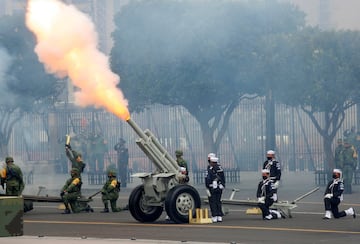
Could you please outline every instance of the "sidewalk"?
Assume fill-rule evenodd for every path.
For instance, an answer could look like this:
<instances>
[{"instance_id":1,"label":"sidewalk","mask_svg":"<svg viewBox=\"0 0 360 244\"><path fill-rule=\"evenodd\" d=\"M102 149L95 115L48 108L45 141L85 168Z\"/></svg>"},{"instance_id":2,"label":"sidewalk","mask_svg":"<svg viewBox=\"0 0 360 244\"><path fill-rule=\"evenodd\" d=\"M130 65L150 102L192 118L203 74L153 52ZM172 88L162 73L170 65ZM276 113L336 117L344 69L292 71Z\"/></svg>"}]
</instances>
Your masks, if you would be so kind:
<instances>
[{"instance_id":1,"label":"sidewalk","mask_svg":"<svg viewBox=\"0 0 360 244\"><path fill-rule=\"evenodd\" d=\"M25 243L30 244L46 244L50 243L55 244L63 244L67 243L76 244L82 243L93 244L104 244L111 243L134 244L171 244L184 243L180 241L160 240L126 239L110 239L88 238L78 238L56 237L46 237L24 236L20 236L16 237L0 237L1 244L21 244ZM186 244L203 244L207 242L195 242L187 241Z\"/></svg>"}]
</instances>

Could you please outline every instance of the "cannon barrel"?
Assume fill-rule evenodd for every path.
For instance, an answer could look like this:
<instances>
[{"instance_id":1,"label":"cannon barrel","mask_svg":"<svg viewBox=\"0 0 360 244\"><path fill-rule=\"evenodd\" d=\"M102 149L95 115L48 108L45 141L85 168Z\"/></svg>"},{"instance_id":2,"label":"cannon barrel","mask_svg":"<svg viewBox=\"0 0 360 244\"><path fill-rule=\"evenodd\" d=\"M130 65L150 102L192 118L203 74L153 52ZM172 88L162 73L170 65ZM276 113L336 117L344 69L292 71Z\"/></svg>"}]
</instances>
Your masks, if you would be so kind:
<instances>
[{"instance_id":1,"label":"cannon barrel","mask_svg":"<svg viewBox=\"0 0 360 244\"><path fill-rule=\"evenodd\" d=\"M133 120L129 119L128 118L127 122L133 129L140 138L136 142L137 144L148 157L155 165L160 172L169 173L175 173L175 174L179 173L179 167L176 162L169 154L166 150L158 141L152 133L148 130L143 131Z\"/></svg>"},{"instance_id":2,"label":"cannon barrel","mask_svg":"<svg viewBox=\"0 0 360 244\"><path fill-rule=\"evenodd\" d=\"M131 119L130 117L127 121L127 122L133 129L139 137L145 140L147 139L147 137L143 131L135 122L136 121L131 120Z\"/></svg>"}]
</instances>

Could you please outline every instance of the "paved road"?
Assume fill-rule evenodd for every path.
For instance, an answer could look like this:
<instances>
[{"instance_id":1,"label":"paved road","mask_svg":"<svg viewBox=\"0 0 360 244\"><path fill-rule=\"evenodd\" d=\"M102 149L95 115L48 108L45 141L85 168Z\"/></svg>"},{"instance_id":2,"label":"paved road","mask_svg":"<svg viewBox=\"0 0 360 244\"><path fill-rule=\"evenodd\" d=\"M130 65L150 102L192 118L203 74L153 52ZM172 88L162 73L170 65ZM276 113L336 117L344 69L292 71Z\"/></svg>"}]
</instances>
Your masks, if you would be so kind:
<instances>
[{"instance_id":1,"label":"paved road","mask_svg":"<svg viewBox=\"0 0 360 244\"><path fill-rule=\"evenodd\" d=\"M246 215L244 207L236 206L229 206L229 212L222 223L206 224L173 224L165 221L165 212L157 222L149 224L140 223L134 220L128 211L117 213L101 214L102 204L99 198L95 198L91 205L95 208L95 213L86 213L66 215L62 215L57 204L49 203L35 203L35 209L24 216L24 237L6 238L0 239L5 244L8 240L11 244L24 243L26 238L26 243L40 243L44 240L48 243L58 243L59 237L75 237L75 239L60 240L62 244L68 242L73 243L94 242L98 243L107 242L128 243L144 242L151 243L177 243L183 242L192 243L208 242L215 243L293 243L360 243L360 216L355 219L348 217L341 219L323 220L323 207L322 198L324 186L323 188L298 203L298 207L293 212L293 218L268 221L263 221L259 215ZM292 200L314 188L313 175L309 173L288 173L284 178L279 194L281 200ZM238 187L240 191L236 198L241 199L253 198L258 178L256 173L247 173L242 176L242 183L237 186L228 185L227 188ZM353 206L360 211L359 196L360 190L359 186L354 186L354 193L350 195L345 195L345 199L341 206L341 209ZM133 185L130 185L130 189L122 190L119 205L125 205L129 194ZM202 196L205 192L203 186L196 186ZM223 195L227 198L230 194L230 189ZM86 189L90 193L95 189ZM101 238L101 240L91 238Z\"/></svg>"}]
</instances>

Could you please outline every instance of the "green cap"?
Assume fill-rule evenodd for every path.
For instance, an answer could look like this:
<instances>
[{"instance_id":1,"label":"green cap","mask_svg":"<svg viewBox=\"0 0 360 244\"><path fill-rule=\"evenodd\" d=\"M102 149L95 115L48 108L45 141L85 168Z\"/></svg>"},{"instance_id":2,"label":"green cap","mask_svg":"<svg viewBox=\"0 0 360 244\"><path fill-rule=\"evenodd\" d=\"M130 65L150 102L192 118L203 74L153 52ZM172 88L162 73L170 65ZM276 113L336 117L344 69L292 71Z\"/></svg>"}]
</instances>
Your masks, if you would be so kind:
<instances>
[{"instance_id":1,"label":"green cap","mask_svg":"<svg viewBox=\"0 0 360 244\"><path fill-rule=\"evenodd\" d=\"M14 161L13 157L8 156L8 157L5 158L5 162L7 163L11 162L15 162Z\"/></svg>"},{"instance_id":2,"label":"green cap","mask_svg":"<svg viewBox=\"0 0 360 244\"><path fill-rule=\"evenodd\" d=\"M183 151L181 150L176 150L175 153L176 156L182 156L183 155Z\"/></svg>"},{"instance_id":3,"label":"green cap","mask_svg":"<svg viewBox=\"0 0 360 244\"><path fill-rule=\"evenodd\" d=\"M116 171L114 169L110 169L109 171L108 169L108 176L111 176L116 177Z\"/></svg>"}]
</instances>

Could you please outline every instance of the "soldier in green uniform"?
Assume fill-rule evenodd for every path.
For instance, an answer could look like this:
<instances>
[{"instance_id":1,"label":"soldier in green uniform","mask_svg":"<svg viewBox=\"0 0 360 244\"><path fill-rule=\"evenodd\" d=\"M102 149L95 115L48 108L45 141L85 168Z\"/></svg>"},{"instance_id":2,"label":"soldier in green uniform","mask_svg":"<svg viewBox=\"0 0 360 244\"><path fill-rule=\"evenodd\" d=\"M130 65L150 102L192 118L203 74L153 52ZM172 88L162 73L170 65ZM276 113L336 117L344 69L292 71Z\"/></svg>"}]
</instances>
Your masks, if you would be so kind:
<instances>
[{"instance_id":1,"label":"soldier in green uniform","mask_svg":"<svg viewBox=\"0 0 360 244\"><path fill-rule=\"evenodd\" d=\"M122 138L120 138L118 143L114 146L114 149L117 153L117 167L119 176L121 181L122 187L127 187L128 175L129 156L129 152L127 147L125 145L126 141Z\"/></svg>"},{"instance_id":2,"label":"soldier in green uniform","mask_svg":"<svg viewBox=\"0 0 360 244\"><path fill-rule=\"evenodd\" d=\"M1 174L1 184L3 188L6 183L6 195L19 196L21 195L25 187L25 185L23 179L23 175L21 170L20 167L15 164L14 163L14 158L9 156L5 158L6 166L6 168L2 169Z\"/></svg>"},{"instance_id":3,"label":"soldier in green uniform","mask_svg":"<svg viewBox=\"0 0 360 244\"><path fill-rule=\"evenodd\" d=\"M116 171L111 169L109 170L108 171L108 180L104 185L101 191L103 204L104 204L104 210L100 212L104 213L108 213L109 211L108 202L110 202L110 204L112 212L118 212L122 210L116 206L116 202L119 197L120 187L120 182L117 180L116 175Z\"/></svg>"},{"instance_id":4,"label":"soldier in green uniform","mask_svg":"<svg viewBox=\"0 0 360 244\"><path fill-rule=\"evenodd\" d=\"M352 126L350 130L348 128L344 133L345 140L346 138L350 144L356 147L357 140L356 142L357 135L355 126Z\"/></svg>"},{"instance_id":5,"label":"soldier in green uniform","mask_svg":"<svg viewBox=\"0 0 360 244\"><path fill-rule=\"evenodd\" d=\"M65 145L65 149L66 155L71 162L72 166L72 168L77 168L79 172L79 177L82 172L83 172L86 165L83 161L82 158L82 154L72 149L70 145Z\"/></svg>"},{"instance_id":6,"label":"soldier in green uniform","mask_svg":"<svg viewBox=\"0 0 360 244\"><path fill-rule=\"evenodd\" d=\"M74 213L78 213L84 210L87 211L91 209L84 208L80 206L82 204L79 204L78 200L81 196L81 187L82 183L80 175L80 172L78 168L72 168L70 174L71 172L71 178L68 179L62 189L60 195L64 203L65 207L64 215L65 214L70 214L72 209L73 214Z\"/></svg>"},{"instance_id":7,"label":"soldier in green uniform","mask_svg":"<svg viewBox=\"0 0 360 244\"><path fill-rule=\"evenodd\" d=\"M352 192L352 185L353 175L356 169L357 165L357 153L355 147L352 145L350 143L347 139L344 139L344 147L341 154L341 160L343 163L343 167L342 169L345 188L344 194L345 193L351 194Z\"/></svg>"},{"instance_id":8,"label":"soldier in green uniform","mask_svg":"<svg viewBox=\"0 0 360 244\"><path fill-rule=\"evenodd\" d=\"M189 173L188 166L187 162L183 159L183 151L181 150L177 150L175 151L176 161L177 163L180 168L180 172L185 175L186 175L185 180L185 182L188 182L189 180Z\"/></svg>"},{"instance_id":9,"label":"soldier in green uniform","mask_svg":"<svg viewBox=\"0 0 360 244\"><path fill-rule=\"evenodd\" d=\"M343 164L341 154L344 148L343 143L343 141L340 137L337 141L337 147L335 149L334 158L335 164L335 168L340 169L342 170L343 168Z\"/></svg>"},{"instance_id":10,"label":"soldier in green uniform","mask_svg":"<svg viewBox=\"0 0 360 244\"><path fill-rule=\"evenodd\" d=\"M96 172L103 173L104 171L104 157L107 152L108 152L107 142L102 135L98 134L94 134L91 139L91 142L89 156L90 168L91 172Z\"/></svg>"}]
</instances>

